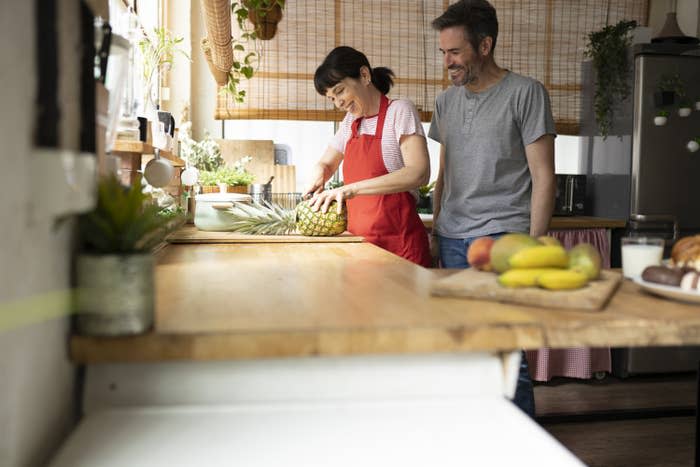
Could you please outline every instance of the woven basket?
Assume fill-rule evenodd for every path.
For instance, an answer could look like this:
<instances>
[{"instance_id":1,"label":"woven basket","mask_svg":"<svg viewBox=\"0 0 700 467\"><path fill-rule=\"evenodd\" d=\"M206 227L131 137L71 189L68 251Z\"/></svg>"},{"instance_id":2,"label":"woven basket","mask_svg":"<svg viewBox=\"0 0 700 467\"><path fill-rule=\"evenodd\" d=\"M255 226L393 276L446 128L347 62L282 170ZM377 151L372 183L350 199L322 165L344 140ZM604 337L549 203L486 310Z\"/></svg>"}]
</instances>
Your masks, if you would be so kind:
<instances>
[{"instance_id":1,"label":"woven basket","mask_svg":"<svg viewBox=\"0 0 700 467\"><path fill-rule=\"evenodd\" d=\"M202 0L202 5L204 12L208 43L211 48L211 52L212 62L215 68L221 71L228 72L233 65L232 33L231 23L230 0Z\"/></svg>"},{"instance_id":2,"label":"woven basket","mask_svg":"<svg viewBox=\"0 0 700 467\"><path fill-rule=\"evenodd\" d=\"M214 64L213 60L211 47L207 38L203 38L201 42L201 47L210 70L218 86L225 86L228 82L228 78L229 74L228 71L221 70L217 68Z\"/></svg>"},{"instance_id":3,"label":"woven basket","mask_svg":"<svg viewBox=\"0 0 700 467\"><path fill-rule=\"evenodd\" d=\"M227 188L227 193L237 193L248 194L248 185L237 185L233 186L229 185ZM208 186L202 186L202 193L220 193L219 186L214 185L212 186L206 185Z\"/></svg>"}]
</instances>

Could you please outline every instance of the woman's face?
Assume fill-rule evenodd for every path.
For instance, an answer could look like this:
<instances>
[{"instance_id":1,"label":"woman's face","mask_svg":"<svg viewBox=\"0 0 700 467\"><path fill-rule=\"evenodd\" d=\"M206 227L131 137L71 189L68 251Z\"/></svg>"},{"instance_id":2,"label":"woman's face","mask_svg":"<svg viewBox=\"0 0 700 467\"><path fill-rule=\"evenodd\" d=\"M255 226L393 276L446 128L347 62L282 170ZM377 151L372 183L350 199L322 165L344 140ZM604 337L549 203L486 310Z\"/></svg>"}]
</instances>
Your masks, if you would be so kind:
<instances>
[{"instance_id":1,"label":"woman's face","mask_svg":"<svg viewBox=\"0 0 700 467\"><path fill-rule=\"evenodd\" d=\"M363 67L360 78L356 79L347 77L326 91L326 95L331 102L339 109L350 113L357 118L364 116L369 116L368 111L371 105L370 96L368 89L370 84L369 74L365 72L365 68Z\"/></svg>"}]
</instances>

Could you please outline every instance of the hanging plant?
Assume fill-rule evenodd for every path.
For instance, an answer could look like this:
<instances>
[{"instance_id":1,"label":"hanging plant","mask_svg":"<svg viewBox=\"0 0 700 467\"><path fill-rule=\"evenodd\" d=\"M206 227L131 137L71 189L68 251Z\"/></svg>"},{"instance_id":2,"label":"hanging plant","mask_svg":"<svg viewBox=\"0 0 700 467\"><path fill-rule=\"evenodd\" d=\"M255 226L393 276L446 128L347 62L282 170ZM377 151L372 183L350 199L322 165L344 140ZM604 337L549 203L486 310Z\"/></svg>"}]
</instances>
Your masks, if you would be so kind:
<instances>
[{"instance_id":1,"label":"hanging plant","mask_svg":"<svg viewBox=\"0 0 700 467\"><path fill-rule=\"evenodd\" d=\"M656 107L664 107L671 106L676 102L676 98L685 99L685 89L684 84L678 73L673 74L663 74L659 79L657 86L657 90L654 95L654 99Z\"/></svg>"},{"instance_id":2,"label":"hanging plant","mask_svg":"<svg viewBox=\"0 0 700 467\"><path fill-rule=\"evenodd\" d=\"M597 82L594 98L594 109L600 133L604 139L608 136L613 120L615 107L630 96L631 86L628 80L628 75L630 68L627 50L631 43L630 33L637 25L637 21L627 21L623 20L614 25L605 27L601 30L588 34L588 43L584 52L585 56L592 59Z\"/></svg>"},{"instance_id":3,"label":"hanging plant","mask_svg":"<svg viewBox=\"0 0 700 467\"><path fill-rule=\"evenodd\" d=\"M223 86L221 92L230 95L236 103L243 103L246 95L245 90L238 89L243 79L251 79L255 73L261 57L261 49L257 45L256 40L269 40L275 35L277 26L282 17L282 10L285 5L285 0L240 0L231 2L231 13L238 25L241 32L240 36L232 38L232 44L234 59L232 67L229 73L227 84ZM251 51L245 46L254 43L255 50Z\"/></svg>"},{"instance_id":4,"label":"hanging plant","mask_svg":"<svg viewBox=\"0 0 700 467\"><path fill-rule=\"evenodd\" d=\"M139 40L138 44L141 55L142 63L143 105L147 108L152 103L155 80L159 74L171 69L174 59L174 54L179 53L190 61L190 57L182 47L183 37L175 36L165 28L160 28L154 28L151 32L143 31L143 35Z\"/></svg>"}]
</instances>

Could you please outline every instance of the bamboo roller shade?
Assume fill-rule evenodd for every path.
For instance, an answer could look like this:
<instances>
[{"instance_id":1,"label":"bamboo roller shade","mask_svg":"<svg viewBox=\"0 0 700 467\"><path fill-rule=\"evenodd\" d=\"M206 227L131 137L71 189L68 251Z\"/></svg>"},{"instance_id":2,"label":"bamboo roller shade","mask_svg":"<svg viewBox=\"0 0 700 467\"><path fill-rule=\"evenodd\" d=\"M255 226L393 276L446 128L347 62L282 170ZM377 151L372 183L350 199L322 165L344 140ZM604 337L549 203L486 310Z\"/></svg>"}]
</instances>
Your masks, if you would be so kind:
<instances>
[{"instance_id":1,"label":"bamboo roller shade","mask_svg":"<svg viewBox=\"0 0 700 467\"><path fill-rule=\"evenodd\" d=\"M416 104L424 121L430 121L435 98L444 89L449 86L437 40L438 34L431 26L431 21L441 14L450 2L443 0L408 1L404 0L287 0L283 18L274 39L257 43L262 56L256 75L241 85L247 95L244 104L238 104L224 94L218 94L215 119L274 119L340 121L344 115L335 110L327 99L317 94L313 85L313 73L329 51L337 45L348 45L365 52L372 66L387 66L396 73L395 85L389 94L390 98L408 98ZM501 66L541 81L549 91L558 134L578 134L581 109L581 66L588 33L623 20L636 20L641 26L648 23L648 0L492 0L499 19L499 33L495 50L496 61ZM237 26L234 21L233 27L235 36Z\"/></svg>"}]
</instances>

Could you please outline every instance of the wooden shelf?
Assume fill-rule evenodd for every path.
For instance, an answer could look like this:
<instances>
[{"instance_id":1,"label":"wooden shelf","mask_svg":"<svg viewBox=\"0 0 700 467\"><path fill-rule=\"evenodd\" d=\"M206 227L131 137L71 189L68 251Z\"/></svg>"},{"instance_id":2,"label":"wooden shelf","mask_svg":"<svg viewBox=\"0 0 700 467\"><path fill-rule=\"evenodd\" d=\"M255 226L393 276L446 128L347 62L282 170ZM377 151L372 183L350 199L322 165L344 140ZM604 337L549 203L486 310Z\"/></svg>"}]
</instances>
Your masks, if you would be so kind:
<instances>
[{"instance_id":1,"label":"wooden shelf","mask_svg":"<svg viewBox=\"0 0 700 467\"><path fill-rule=\"evenodd\" d=\"M117 140L114 145L112 151L118 153L131 153L145 155L154 155L154 148L149 144L139 141L131 141ZM185 161L168 151L161 150L159 154L162 157L172 162L175 167L185 167Z\"/></svg>"}]
</instances>

